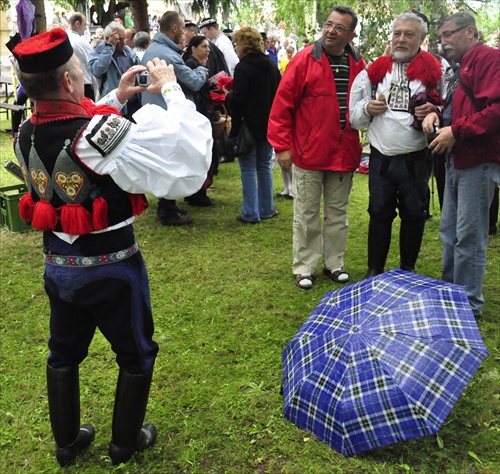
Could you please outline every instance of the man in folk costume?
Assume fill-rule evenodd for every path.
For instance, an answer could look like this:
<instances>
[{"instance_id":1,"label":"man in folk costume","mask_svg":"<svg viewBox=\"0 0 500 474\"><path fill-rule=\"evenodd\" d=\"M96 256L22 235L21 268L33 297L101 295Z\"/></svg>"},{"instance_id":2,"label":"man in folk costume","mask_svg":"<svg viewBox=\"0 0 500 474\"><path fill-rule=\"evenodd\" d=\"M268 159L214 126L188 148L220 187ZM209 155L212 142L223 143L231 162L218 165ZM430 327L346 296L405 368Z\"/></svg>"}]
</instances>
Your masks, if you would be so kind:
<instances>
[{"instance_id":1,"label":"man in folk costume","mask_svg":"<svg viewBox=\"0 0 500 474\"><path fill-rule=\"evenodd\" d=\"M427 193L432 164L428 151L426 137L422 129L422 121L427 114L441 109L446 87L442 79L446 68L431 54L419 49L427 33L427 26L423 20L413 13L407 12L398 16L393 23L392 44L392 54L378 58L363 72L357 76L351 89L350 104L350 120L353 127L359 129L368 128L368 138L370 142L369 204L368 265L367 278L383 273L391 241L392 224L398 209L401 221L400 238L400 268L409 271L414 271L422 240L426 218Z\"/></svg>"},{"instance_id":2,"label":"man in folk costume","mask_svg":"<svg viewBox=\"0 0 500 474\"><path fill-rule=\"evenodd\" d=\"M150 424L143 424L158 345L153 340L153 324L147 273L134 236L132 222L146 207L145 193L174 199L191 194L203 184L210 163L212 143L210 122L185 97L177 83L172 68L156 58L146 64L153 81L147 91L161 95L168 104L168 110L149 104L135 114L136 124L122 117L119 112L129 98L144 89L134 85L135 74L146 70L145 66L134 66L125 73L116 90L112 91L97 104L85 98L83 74L65 31L57 28L20 43L13 51L20 70L20 79L35 107L32 117L23 124L15 143L15 152L23 171L29 190L20 203L21 218L31 222L34 229L42 230L45 259L45 288L51 305L47 383L50 418L57 449L56 456L60 466L71 464L80 450L87 447L94 439L94 428L88 424L80 426L79 383L78 368L86 356L96 328L100 330L113 347L120 370L116 393L109 453L114 465L128 461L135 452L151 447L156 439L156 428Z\"/></svg>"}]
</instances>

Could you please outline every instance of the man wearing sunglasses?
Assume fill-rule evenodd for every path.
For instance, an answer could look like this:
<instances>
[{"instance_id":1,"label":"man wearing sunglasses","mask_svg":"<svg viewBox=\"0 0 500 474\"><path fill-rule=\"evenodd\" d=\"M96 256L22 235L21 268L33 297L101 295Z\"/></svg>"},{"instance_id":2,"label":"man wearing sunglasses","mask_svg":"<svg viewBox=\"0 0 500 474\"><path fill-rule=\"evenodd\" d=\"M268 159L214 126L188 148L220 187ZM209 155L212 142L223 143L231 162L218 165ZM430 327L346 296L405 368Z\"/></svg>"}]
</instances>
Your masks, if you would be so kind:
<instances>
[{"instance_id":1,"label":"man wearing sunglasses","mask_svg":"<svg viewBox=\"0 0 500 474\"><path fill-rule=\"evenodd\" d=\"M469 13L464 12L455 14L445 19L438 30L438 38L447 57L461 65L448 90L445 110L438 136L428 145L434 154L446 152L446 179L443 208L440 223L440 235L443 246L443 268L442 279L465 287L475 317L481 316L484 299L482 292L486 266L486 251L488 243L489 209L495 190L500 182L500 89L497 81L500 76L500 50L484 45L480 40L474 17ZM430 132L439 121L438 114L430 114L425 119L423 125L425 131Z\"/></svg>"},{"instance_id":2,"label":"man wearing sunglasses","mask_svg":"<svg viewBox=\"0 0 500 474\"><path fill-rule=\"evenodd\" d=\"M398 210L401 223L399 238L400 244L400 268L409 271L414 271L421 245L427 213L427 193L432 164L428 154L426 137L421 128L421 121L427 114L441 106L446 90L443 79L447 66L439 62L432 54L422 51L420 47L426 36L427 26L421 17L412 12L405 12L394 19L392 30L392 53L378 58L364 71L358 75L351 89L350 104L350 119L354 129L368 128L367 136L370 142L369 204L368 261L367 278L383 273L391 241L392 224Z\"/></svg>"}]
</instances>

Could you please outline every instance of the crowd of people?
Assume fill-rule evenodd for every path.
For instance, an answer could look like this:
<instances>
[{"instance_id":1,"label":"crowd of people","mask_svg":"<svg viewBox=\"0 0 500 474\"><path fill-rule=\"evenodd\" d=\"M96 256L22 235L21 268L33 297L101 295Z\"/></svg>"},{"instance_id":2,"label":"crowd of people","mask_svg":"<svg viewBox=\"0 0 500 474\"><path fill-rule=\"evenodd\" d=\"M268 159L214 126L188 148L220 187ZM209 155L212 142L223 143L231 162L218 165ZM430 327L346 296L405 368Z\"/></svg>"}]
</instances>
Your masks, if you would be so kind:
<instances>
[{"instance_id":1,"label":"crowd of people","mask_svg":"<svg viewBox=\"0 0 500 474\"><path fill-rule=\"evenodd\" d=\"M278 37L241 24L229 37L214 18L205 18L197 24L170 10L156 20L154 36L113 20L90 40L84 39L86 17L74 12L64 29L57 27L12 47L24 93L35 103L34 111L16 135L15 152L30 190L20 201L21 217L43 232L46 289L51 307L47 382L51 425L61 466L70 465L95 436L91 424L80 425L78 368L98 327L116 352L119 368L109 453L114 464L126 462L137 452L153 446L157 435L155 425L143 424L158 346L154 341L147 272L134 236L133 221L146 209L145 193L158 198L157 214L161 225L188 225L194 221L176 202L179 198L194 206L214 206L207 193L223 160L213 124L223 110L231 116L230 138L238 138L246 127L253 141L237 158L241 172L242 204L237 220L246 225L277 217L272 168L273 154L281 168L285 190L278 195L293 199L293 237L291 270L300 289L313 288L320 260L324 276L341 285L351 280L344 258L348 236L348 208L354 173L361 161L359 130L366 129L370 146L367 263L366 279L384 272L395 217L400 216L399 248L401 269L415 273L428 212L428 193L434 155L443 155L446 171L440 235L443 246L443 280L464 286L474 315L481 317L489 226L489 208L500 181L500 93L497 85L500 50L480 43L474 16L459 12L444 19L436 31L446 59L421 49L430 25L424 14L408 11L393 19L390 52L367 64L352 44L359 17L351 7L339 6L331 9L317 40L297 51L297 36L294 30L278 49Z\"/></svg>"}]
</instances>

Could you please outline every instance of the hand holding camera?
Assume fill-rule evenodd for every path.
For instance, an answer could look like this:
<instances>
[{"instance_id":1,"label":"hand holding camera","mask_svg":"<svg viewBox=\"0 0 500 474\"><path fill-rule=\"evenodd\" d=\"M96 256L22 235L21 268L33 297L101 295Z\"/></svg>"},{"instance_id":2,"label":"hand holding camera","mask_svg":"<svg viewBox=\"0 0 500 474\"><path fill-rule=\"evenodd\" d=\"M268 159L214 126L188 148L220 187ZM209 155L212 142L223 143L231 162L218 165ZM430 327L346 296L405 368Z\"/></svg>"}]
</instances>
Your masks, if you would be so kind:
<instances>
[{"instance_id":1,"label":"hand holding camera","mask_svg":"<svg viewBox=\"0 0 500 474\"><path fill-rule=\"evenodd\" d=\"M147 68L150 74L151 82L147 89L149 93L154 94L160 93L163 85L168 82L176 82L176 77L174 71L173 65L167 65L164 59L155 58L152 60L147 62Z\"/></svg>"},{"instance_id":2,"label":"hand holding camera","mask_svg":"<svg viewBox=\"0 0 500 474\"><path fill-rule=\"evenodd\" d=\"M116 93L118 100L123 103L135 94L143 92L145 90L152 94L159 94L163 85L168 82L176 82L176 78L173 66L167 65L165 61L155 57L152 61L148 61L147 67L140 65L133 66L126 71L122 76Z\"/></svg>"}]
</instances>

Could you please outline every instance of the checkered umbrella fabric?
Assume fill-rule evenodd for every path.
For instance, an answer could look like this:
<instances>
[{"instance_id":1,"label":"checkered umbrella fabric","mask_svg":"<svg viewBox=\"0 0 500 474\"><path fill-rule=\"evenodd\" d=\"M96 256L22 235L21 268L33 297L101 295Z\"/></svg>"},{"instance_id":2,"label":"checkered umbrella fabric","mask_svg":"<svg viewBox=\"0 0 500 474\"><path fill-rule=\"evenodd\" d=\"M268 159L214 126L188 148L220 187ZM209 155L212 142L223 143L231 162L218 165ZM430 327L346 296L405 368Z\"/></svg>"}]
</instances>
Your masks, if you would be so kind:
<instances>
[{"instance_id":1,"label":"checkered umbrella fabric","mask_svg":"<svg viewBox=\"0 0 500 474\"><path fill-rule=\"evenodd\" d=\"M436 433L477 369L488 353L482 340L463 288L452 284L400 270L394 270L326 294L283 352L284 415L287 419L347 456L363 451L412 438Z\"/></svg>"}]
</instances>

